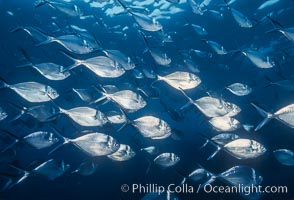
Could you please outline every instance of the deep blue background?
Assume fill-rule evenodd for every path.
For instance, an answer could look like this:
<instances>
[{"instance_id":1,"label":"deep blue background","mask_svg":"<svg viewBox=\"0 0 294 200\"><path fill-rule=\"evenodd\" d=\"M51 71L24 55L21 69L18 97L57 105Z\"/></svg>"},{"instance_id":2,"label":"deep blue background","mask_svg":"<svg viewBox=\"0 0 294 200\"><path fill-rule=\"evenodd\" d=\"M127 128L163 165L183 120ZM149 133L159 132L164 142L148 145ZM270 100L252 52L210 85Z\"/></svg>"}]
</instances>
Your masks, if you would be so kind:
<instances>
[{"instance_id":1,"label":"deep blue background","mask_svg":"<svg viewBox=\"0 0 294 200\"><path fill-rule=\"evenodd\" d=\"M276 161L271 152L279 148L293 149L294 134L292 129L275 120L272 121L256 133L248 133L241 130L236 134L259 141L268 148L268 153L254 160L240 161L223 152L219 153L214 159L206 162L210 149L199 152L199 148L204 141L197 133L213 136L217 133L209 127L204 116L193 106L183 113L181 118L173 118L167 110L179 109L186 101L182 94L164 83L159 82L155 84L159 90L159 98L147 100L147 107L131 115L132 119L148 114L153 114L166 120L171 126L184 132L184 139L177 141L171 138L155 141L144 139L137 135L136 130L129 126L121 132L117 133L115 127L93 128L95 130L111 134L121 143L128 144L138 153L133 159L125 162L115 162L103 157L94 159L98 166L96 173L88 177L66 175L52 182L36 177L32 177L8 191L0 193L0 199L10 200L15 199L137 199L144 195L121 193L120 188L122 184L146 183L155 183L159 185L178 184L182 179L181 174L188 174L200 164L212 172L219 173L237 165L247 165L256 169L264 178L262 185L288 185L289 195L267 195L264 199L290 199L294 197L294 178L293 167L283 166ZM232 18L231 14L224 9L224 20L216 20L209 15L199 16L192 13L188 3L178 5L186 11L171 16L171 20L159 20L165 31L172 32L174 42L161 47L173 60L171 68L156 66L149 54L142 54L145 47L141 37L133 26L133 21L129 16L121 15L111 18L98 9L90 8L86 3L75 1L85 15L94 13L110 27L120 24L122 27L128 24L127 39L122 39L120 35L110 32L106 29L95 24L95 19L82 21L77 18L69 18L69 22L90 30L106 49L117 49L128 55L135 55L139 58L144 58L144 63L138 61L137 69L152 68L160 75L182 69L182 58L178 51L192 48L210 52L211 50L201 39L207 39L220 42L227 50L252 47L264 49L280 64L273 69L264 70L257 68L241 55L218 56L214 54L212 59L201 59L191 56L199 66L203 86L186 92L194 99L205 96L204 86L215 95L222 95L225 99L240 106L243 110L236 118L243 123L257 124L262 119L249 102L257 102L267 109L274 111L293 102L294 93L282 90L275 86L264 88L268 83L264 76L268 76L275 80L279 80L278 71L286 78L294 78L293 61L293 44L279 33L266 34L265 32L273 28L267 21L250 29L240 28ZM62 96L56 101L65 108L86 105L74 95L66 93L70 88L86 88L93 84L115 84L121 89L129 87L126 80L135 88L148 88L152 80L135 80L131 72L127 72L123 77L107 80L95 77L91 72L83 67L75 69L75 73L67 80L54 82L45 79L33 69L18 69L14 67L25 62L18 50L19 47L23 47L36 63L49 61L67 65L71 63L58 51L63 48L56 43L37 48L32 38L24 32L10 33L11 29L19 26L36 26L49 33L55 30L50 25L52 16L56 16L61 26L66 26L66 16L46 6L35 9L32 0L0 0L0 48L1 61L0 68L0 76L10 84L28 81L35 81L53 86ZM20 142L15 147L18 156L11 163L27 169L33 161L45 161L51 158L65 159L74 169L87 157L79 150L71 145L67 145L54 154L47 156L48 150L38 151ZM5 129L20 137L37 130L51 130L51 126L58 128L67 137L74 138L79 135L78 130L86 130L82 127L74 127L66 116L61 116L53 122L40 124L28 116L24 117L25 124L20 122L12 123L0 122L1 129ZM156 145L161 152L175 152L182 160L174 167L164 170L152 165L150 173L145 174L149 162L152 158L138 151L140 146ZM270 9L276 12L282 9L287 9L273 17L285 27L294 27L293 1L286 0ZM23 100L13 91L6 89L0 91L1 106L7 110L10 117L18 112L8 104L9 101L19 105L34 106ZM248 16L257 20L266 15L270 11L256 12L256 8L264 1L240 1L233 5ZM237 97L222 88L234 82L243 82L253 87L253 93L245 97ZM205 27L209 34L203 38L194 33L191 27L183 26L184 22L182 16L186 16L191 22ZM208 194L196 194L188 196L179 193L179 199L226 199L228 196ZM96 105L102 111L112 110L114 105L109 103L102 106ZM152 33L154 40L150 39L151 46L156 46L156 35ZM231 195L230 199L240 199L240 197ZM7 15L6 11L12 11L14 16ZM286 60L280 60L285 54ZM216 181L215 185L224 184ZM4 163L0 166L5 169Z\"/></svg>"}]
</instances>

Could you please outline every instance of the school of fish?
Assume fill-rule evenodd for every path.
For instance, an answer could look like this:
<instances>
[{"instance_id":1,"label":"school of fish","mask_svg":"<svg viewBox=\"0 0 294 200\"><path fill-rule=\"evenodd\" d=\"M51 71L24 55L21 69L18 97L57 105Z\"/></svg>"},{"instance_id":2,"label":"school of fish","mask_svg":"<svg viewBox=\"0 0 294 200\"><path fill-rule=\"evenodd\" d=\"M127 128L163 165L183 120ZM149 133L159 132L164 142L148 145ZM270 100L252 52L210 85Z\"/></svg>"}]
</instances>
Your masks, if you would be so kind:
<instances>
[{"instance_id":1,"label":"school of fish","mask_svg":"<svg viewBox=\"0 0 294 200\"><path fill-rule=\"evenodd\" d=\"M179 150L186 135L196 135L201 144L193 148L206 155L205 159L192 161L198 167L187 173L180 174L183 180L177 183L179 187L189 181L204 185L218 180L228 185L261 185L263 180L262 172L249 165L256 160L273 156L282 167L294 166L294 148L288 144L278 144L279 148L273 148L258 137L269 127L281 126L293 134L294 123L294 70L287 72L289 64L293 66L294 38L294 24L284 24L278 19L281 14L294 12L294 2L290 0L287 8L279 6L283 0L262 0L253 13L237 5L243 0L164 0L160 1L100 0L36 0L31 2L36 12L47 11L48 20L41 23L19 24L10 28L10 38L17 38L16 65L11 67L11 76L0 73L0 165L7 168L4 174L0 173L0 191L5 192L19 186L32 177L42 177L51 181L67 175L88 176L98 172L98 160L102 157L108 159L114 166L119 162L127 162L137 157L144 157L148 162L144 169L147 175L152 174L154 167L168 173L167 169L175 169L181 164L182 158ZM235 35L243 33L255 33L259 37L235 41L233 37L231 43L222 41L219 36L229 30L210 30L205 22L206 18L220 24L229 19ZM218 158L219 154L230 156L241 164L235 165L220 173L212 171L206 164ZM26 165L20 164L16 159L20 148L31 148L36 152L46 152L43 156ZM57 160L53 155L58 155L69 146L73 146L74 152L83 154L85 160L74 167L67 162L67 156ZM177 125L185 122L186 115L195 113L191 123L204 119L203 126L209 127L206 132L191 129L188 134ZM289 94L289 98L279 103L279 97L270 104L264 104L259 96L261 89ZM202 62L212 63L219 70L229 74L231 68L235 68L238 77L234 74L224 77L220 74L209 74ZM141 199L160 199L165 195L165 199L180 199L175 195L148 193ZM167 142L171 140L178 144L177 148L162 150L157 146L157 142ZM264 194L253 193L248 196L241 193L239 198L250 199L262 199ZM129 24L112 25L110 20L117 20L124 17ZM243 71L252 71L251 77L256 75L256 81L251 81L246 75L242 76ZM7 10L5 14L16 18L18 11ZM5 95L13 96L16 101L5 101ZM254 120L250 120L245 114L249 109ZM266 45L257 43L264 38L269 40ZM172 28L164 25L163 20L173 24ZM32 79L20 74L33 73ZM84 10L84 5L92 8L89 13ZM15 132L13 126L25 127ZM180 14L187 8L190 15ZM160 107L151 108L155 101ZM35 48L39 52L35 55L31 48ZM230 62L241 63L234 66L230 66ZM242 160L250 160L249 164L243 164ZM175 10L174 17L167 12ZM98 37L94 30L102 32ZM180 31L186 33L184 37L180 36ZM218 87L211 87L212 83L217 83ZM60 121L66 121L66 125L61 125ZM218 84L223 77L227 80ZM188 43L187 48L180 43ZM287 136L291 142L292 134ZM63 62L56 61L55 56ZM279 132L281 138L284 132ZM18 79L13 78L20 75Z\"/></svg>"}]
</instances>

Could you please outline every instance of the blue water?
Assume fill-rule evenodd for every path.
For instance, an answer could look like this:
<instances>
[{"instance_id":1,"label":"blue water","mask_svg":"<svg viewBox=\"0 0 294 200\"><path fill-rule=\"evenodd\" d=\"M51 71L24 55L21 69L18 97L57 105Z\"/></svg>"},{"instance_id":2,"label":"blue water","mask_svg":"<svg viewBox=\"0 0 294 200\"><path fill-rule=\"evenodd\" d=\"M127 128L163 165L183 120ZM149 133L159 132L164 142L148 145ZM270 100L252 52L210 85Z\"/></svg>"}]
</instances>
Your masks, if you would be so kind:
<instances>
[{"instance_id":1,"label":"blue water","mask_svg":"<svg viewBox=\"0 0 294 200\"><path fill-rule=\"evenodd\" d=\"M158 18L166 33L170 33L174 41L159 47L172 58L171 68L156 65L149 53L143 54L145 45L131 17L125 14L110 16L105 13L106 8L92 8L89 3L79 0L73 1L82 11L84 15L97 15L108 27L97 26L95 18L83 21L77 17L68 17L64 14L45 5L35 9L33 0L0 0L0 48L1 61L0 68L0 76L10 84L31 81L47 84L55 88L61 96L56 102L66 108L86 105L78 97L67 92L72 88L85 88L98 83L102 85L112 84L122 89L130 87L146 89L153 97L146 98L147 106L143 109L131 114L129 118L134 119L151 113L165 120L174 128L180 130L184 135L181 140L175 140L170 137L162 140L143 139L132 126L128 126L119 133L116 127L108 126L91 128L92 131L107 133L115 138L121 143L130 145L137 153L136 157L124 162L115 162L105 157L90 158L77 148L70 144L63 147L50 156L47 149L37 150L21 142L15 146L16 156L9 163L25 169L30 169L32 163L40 163L52 158L65 160L73 170L86 159L93 159L98 166L97 171L91 176L83 176L66 174L53 181L48 181L41 177L32 176L9 190L0 193L0 199L10 200L25 199L39 199L43 200L56 199L111 199L141 199L145 194L122 193L120 185L145 184L152 183L165 186L172 183L179 184L182 180L182 175L187 175L200 165L215 174L220 173L236 165L244 165L252 167L263 176L262 186L288 186L288 194L266 194L261 199L294 199L294 178L293 167L284 166L277 162L272 153L273 150L283 148L293 150L294 130L276 120L272 120L259 131L249 133L243 130L235 131L239 136L256 140L267 147L267 153L256 159L241 161L222 151L210 161L205 160L214 149L199 150L200 146L205 142L199 133L212 137L218 133L209 126L206 118L195 107L191 106L178 116L173 111L177 110L187 102L181 93L163 82L154 83L157 90L151 90L152 79L135 79L131 71L116 79L104 79L98 77L84 67L77 67L74 74L64 81L50 81L41 76L36 70L28 68L15 68L25 62L18 48L23 48L35 62L54 62L66 66L72 63L59 52L64 48L55 43L38 47L31 37L22 31L13 34L9 31L18 26L34 26L53 36L55 28L51 23L54 16L62 28L71 23L86 29L96 37L105 49L118 49L125 54L137 58L136 69L152 69L161 75L180 70L188 71L182 64L183 58L179 51L193 48L212 53L213 58L200 58L192 54L192 58L199 66L202 85L186 92L194 100L206 95L206 90L239 106L243 111L236 117L240 122L256 125L263 119L249 103L257 102L269 111L274 111L292 103L294 99L294 91L285 91L275 86L264 87L270 83L264 78L267 76L274 80L281 80L281 76L293 80L294 44L280 33L265 33L274 28L270 22L258 23L258 20L273 11L272 17L285 27L294 27L294 1L285 0L263 11L255 10L264 0L248 1L239 0L231 6L247 15L256 25L249 29L240 28L227 10L218 6L222 1L213 1L212 8L223 12L224 18L219 21L206 13L202 16L194 14L187 1L173 6L183 10L175 14L167 13L170 19ZM79 137L79 130L87 130L87 128L74 125L66 116L62 115L52 122L40 123L28 116L23 116L21 121L9 122L18 112L10 103L29 107L36 104L27 102L10 89L2 89L0 93L1 106L8 112L9 118L0 122L0 128L8 131L21 138L34 131L41 130L49 130L53 127L62 131L63 135L72 138ZM221 56L214 53L201 39L217 41L228 50L251 48L262 49L278 63L273 69L261 69L256 67L243 56L239 54ZM152 163L149 173L145 173L154 156L147 156L138 149L154 144L161 152L174 152L182 159L177 165L164 170ZM177 193L178 199L242 199L239 194L206 194L202 192L198 194ZM250 95L243 97L235 96L222 88L236 82L245 82L254 90ZM192 23L206 27L208 36L198 36L190 26L183 26L184 22L183 15ZM145 32L152 47L158 47L160 39L155 33ZM124 38L114 32L108 32L118 25L130 27L125 32L128 37ZM115 105L108 103L104 105L97 104L98 109L105 112L113 109ZM0 174L5 175L9 164L5 162L0 164ZM188 180L188 184L197 188L198 184ZM146 6L151 12L155 9L152 4ZM226 185L220 181L216 181L213 185ZM14 15L9 15L6 11L11 11ZM84 55L80 58L87 58L91 56ZM112 8L111 2L107 7ZM15 173L15 178L20 174ZM127 5L133 4L127 1Z\"/></svg>"}]
</instances>

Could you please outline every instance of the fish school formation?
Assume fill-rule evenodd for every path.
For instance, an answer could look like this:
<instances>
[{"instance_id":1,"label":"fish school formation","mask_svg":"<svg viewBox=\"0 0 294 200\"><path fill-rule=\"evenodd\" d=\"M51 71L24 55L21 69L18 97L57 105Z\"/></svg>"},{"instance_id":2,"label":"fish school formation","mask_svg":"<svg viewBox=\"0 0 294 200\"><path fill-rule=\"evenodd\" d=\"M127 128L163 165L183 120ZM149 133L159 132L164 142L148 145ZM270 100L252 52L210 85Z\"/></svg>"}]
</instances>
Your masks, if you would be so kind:
<instances>
[{"instance_id":1,"label":"fish school formation","mask_svg":"<svg viewBox=\"0 0 294 200\"><path fill-rule=\"evenodd\" d=\"M47 9L50 15L45 23L19 24L10 30L10 38L20 38L16 54L18 64L10 67L12 72L10 77L0 74L1 101L0 108L0 161L1 169L0 182L1 192L8 192L18 185L25 184L25 180L35 176L53 181L62 176L70 175L89 176L96 172L98 160L102 157L112 160L114 165L118 162L127 162L137 156L145 157L149 164L145 169L147 176L152 173L152 168L158 167L163 171L175 167L182 161L180 153L171 148L167 151L161 151L156 144L145 146L143 141L172 140L178 141L184 140L187 134L195 134L204 142L196 148L205 152L210 146L214 149L201 163L192 160L198 167L187 174L181 174L183 180L177 184L182 185L189 181L201 184L201 188L218 180L230 186L242 185L247 186L262 184L263 178L262 173L249 165L236 165L218 174L203 166L222 151L237 160L253 160L263 156L273 155L278 163L285 166L294 166L294 151L286 148L273 149L254 137L273 121L277 120L292 133L294 126L294 111L293 96L289 95L288 103L271 112L270 108L280 104L275 101L265 106L255 100L260 88L274 88L282 92L294 92L294 71L285 72L289 63L293 64L294 24L282 24L278 19L281 14L293 11L294 3L289 1L290 7L277 9L282 0L272 0L260 1L251 17L237 4L240 0L220 1L216 0L136 1L113 0L109 1L87 0L82 1L72 0L38 0L32 3L36 12ZM221 23L228 17L232 26L236 26L240 32L253 32L260 42L263 37L276 37L271 48L259 48L254 43L254 38L230 49L224 47L215 34L210 32L204 23L197 24L193 17L204 20L212 20ZM210 79L223 79L216 74L211 73L198 63L203 61L213 63L230 75L229 61L246 62L247 70L255 69L263 79L263 85L254 84L240 74L236 79L232 76L222 77L231 84L222 85L220 90L210 86ZM180 125L186 118L186 113L192 110L204 119L203 126L208 127L209 133L193 130L188 133L182 130ZM85 156L85 161L76 166L72 166L67 162L67 158L59 159L54 158L62 148L67 148L71 144ZM46 150L44 156L26 166L20 165L16 158L23 144L36 152ZM54 59L50 60L45 56L37 58L27 43L32 43L33 48L61 58L62 62L58 63ZM160 199L163 195L167 199L180 199L174 195L168 194L147 193L142 199ZM244 106L256 111L251 115L264 119L249 122L244 115ZM24 70L34 74L29 80L14 82L14 76L19 76ZM191 34L191 44L195 41L202 44L203 48L195 49L178 30ZM263 194L255 192L249 195L240 194L240 198L253 199L263 198ZM119 135L129 128L135 133L125 141ZM111 26L111 20L118 20L125 17L130 25L124 25L125 21L116 26ZM17 125L31 131L21 133L12 130ZM159 21L163 19L174 25L167 28ZM5 14L16 18L17 13L7 10ZM183 13L187 8L192 15L186 17ZM99 36L93 31L93 27L102 32ZM104 41L103 36L109 39L109 45ZM188 43L188 47L182 46L181 41ZM68 125L59 125L64 119ZM69 134L69 125L75 134ZM32 121L37 125L30 128ZM87 23L94 26L82 26ZM1 94L10 94L13 98ZM160 108L152 106L158 103ZM85 7L92 8L86 12ZM282 49L283 44L289 45ZM273 73L275 78L270 77Z\"/></svg>"}]
</instances>

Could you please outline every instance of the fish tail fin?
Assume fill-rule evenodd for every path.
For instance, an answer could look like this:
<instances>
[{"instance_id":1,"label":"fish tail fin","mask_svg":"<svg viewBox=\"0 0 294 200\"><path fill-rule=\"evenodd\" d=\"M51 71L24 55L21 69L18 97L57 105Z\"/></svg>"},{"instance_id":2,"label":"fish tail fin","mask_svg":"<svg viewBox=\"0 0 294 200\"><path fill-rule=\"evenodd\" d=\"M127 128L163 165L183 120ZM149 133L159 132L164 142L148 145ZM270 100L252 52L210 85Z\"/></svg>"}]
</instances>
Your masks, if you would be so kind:
<instances>
[{"instance_id":1,"label":"fish tail fin","mask_svg":"<svg viewBox=\"0 0 294 200\"><path fill-rule=\"evenodd\" d=\"M179 109L182 110L183 110L195 102L185 93L183 89L179 87L179 89L184 96L188 99L188 102Z\"/></svg>"},{"instance_id":2,"label":"fish tail fin","mask_svg":"<svg viewBox=\"0 0 294 200\"><path fill-rule=\"evenodd\" d=\"M6 178L6 180L1 180L1 185L0 192L6 191L7 190L11 188L12 188L13 182L12 180L9 176L3 175L1 173L0 178L4 179L2 178ZM7 182L4 182L5 181Z\"/></svg>"},{"instance_id":3,"label":"fish tail fin","mask_svg":"<svg viewBox=\"0 0 294 200\"><path fill-rule=\"evenodd\" d=\"M15 141L8 145L3 149L0 151L1 152L3 152L13 147L14 145L15 144L19 142L20 138L15 135L12 133L6 130L2 129L0 129L2 133L8 134L7 135L15 140Z\"/></svg>"},{"instance_id":4,"label":"fish tail fin","mask_svg":"<svg viewBox=\"0 0 294 200\"><path fill-rule=\"evenodd\" d=\"M201 133L198 133L198 135L205 139L205 143L198 149L200 150L207 146L209 144L211 144L216 147L216 150L206 159L208 160L212 159L221 149L221 147L212 141L205 135ZM203 167L199 165L199 166L203 168Z\"/></svg>"},{"instance_id":5,"label":"fish tail fin","mask_svg":"<svg viewBox=\"0 0 294 200\"><path fill-rule=\"evenodd\" d=\"M15 66L15 68L22 68L31 67L34 65L31 63L26 63L26 64Z\"/></svg>"},{"instance_id":6,"label":"fish tail fin","mask_svg":"<svg viewBox=\"0 0 294 200\"><path fill-rule=\"evenodd\" d=\"M42 6L46 4L51 3L47 0L39 0L35 2L35 8Z\"/></svg>"},{"instance_id":7,"label":"fish tail fin","mask_svg":"<svg viewBox=\"0 0 294 200\"><path fill-rule=\"evenodd\" d=\"M266 34L276 32L278 32L282 29L278 28L274 28L274 29L269 30L265 32Z\"/></svg>"},{"instance_id":8,"label":"fish tail fin","mask_svg":"<svg viewBox=\"0 0 294 200\"><path fill-rule=\"evenodd\" d=\"M273 26L274 27L278 29L280 29L284 28L282 24L275 20L269 15L266 16L266 17L270 22Z\"/></svg>"},{"instance_id":9,"label":"fish tail fin","mask_svg":"<svg viewBox=\"0 0 294 200\"><path fill-rule=\"evenodd\" d=\"M51 150L48 154L49 155L50 155L58 150L62 147L64 147L62 146L66 143L62 142L64 143L61 143Z\"/></svg>"},{"instance_id":10,"label":"fish tail fin","mask_svg":"<svg viewBox=\"0 0 294 200\"><path fill-rule=\"evenodd\" d=\"M67 57L67 58L73 62L74 62L73 64L69 66L64 68L61 72L69 71L79 66L80 64L80 63L76 61L78 60L71 55L64 51L61 51L61 53Z\"/></svg>"},{"instance_id":11,"label":"fish tail fin","mask_svg":"<svg viewBox=\"0 0 294 200\"><path fill-rule=\"evenodd\" d=\"M15 104L10 102L9 105L10 105L20 113L12 119L9 121L11 122L15 121L22 117L26 112L27 114L28 108L22 105L17 105Z\"/></svg>"},{"instance_id":12,"label":"fish tail fin","mask_svg":"<svg viewBox=\"0 0 294 200\"><path fill-rule=\"evenodd\" d=\"M188 18L182 15L180 17L184 19L185 23L183 26L189 26L190 24L189 20L187 19Z\"/></svg>"},{"instance_id":13,"label":"fish tail fin","mask_svg":"<svg viewBox=\"0 0 294 200\"><path fill-rule=\"evenodd\" d=\"M145 34L141 31L138 32L141 34L141 35L143 39L144 43L146 47L143 52L143 54L147 53L150 49L149 47L149 43L147 39Z\"/></svg>"},{"instance_id":14,"label":"fish tail fin","mask_svg":"<svg viewBox=\"0 0 294 200\"><path fill-rule=\"evenodd\" d=\"M206 140L204 144L200 147L199 146L199 150L200 150L204 148L209 144L209 140Z\"/></svg>"},{"instance_id":15,"label":"fish tail fin","mask_svg":"<svg viewBox=\"0 0 294 200\"><path fill-rule=\"evenodd\" d=\"M21 65L16 66L16 68L20 68L33 66L33 64L29 56L25 50L21 47L19 47L19 50L25 59L28 63Z\"/></svg>"},{"instance_id":16,"label":"fish tail fin","mask_svg":"<svg viewBox=\"0 0 294 200\"><path fill-rule=\"evenodd\" d=\"M70 142L70 139L67 138L63 136L60 132L60 131L55 128L51 129L53 130L54 134L56 134L58 137L63 139L63 142L58 145L49 152L48 155L50 155L55 152L66 144Z\"/></svg>"},{"instance_id":17,"label":"fish tail fin","mask_svg":"<svg viewBox=\"0 0 294 200\"><path fill-rule=\"evenodd\" d=\"M185 176L179 185L182 186L187 180L187 178Z\"/></svg>"},{"instance_id":18,"label":"fish tail fin","mask_svg":"<svg viewBox=\"0 0 294 200\"><path fill-rule=\"evenodd\" d=\"M234 54L239 53L243 51L240 49L234 49L232 50L231 50L227 53Z\"/></svg>"},{"instance_id":19,"label":"fish tail fin","mask_svg":"<svg viewBox=\"0 0 294 200\"><path fill-rule=\"evenodd\" d=\"M34 46L40 47L38 46L40 46L48 44L53 42L57 40L53 37L49 36L47 36L45 40L40 42Z\"/></svg>"},{"instance_id":20,"label":"fish tail fin","mask_svg":"<svg viewBox=\"0 0 294 200\"><path fill-rule=\"evenodd\" d=\"M102 87L104 86L100 85L97 87L96 85L92 85L95 90L100 93L101 93L102 96L99 98L89 103L90 104L97 103L106 99L108 100L104 103L102 105L108 102L109 102L109 100L106 95L107 93L107 91Z\"/></svg>"},{"instance_id":21,"label":"fish tail fin","mask_svg":"<svg viewBox=\"0 0 294 200\"><path fill-rule=\"evenodd\" d=\"M128 7L124 5L121 1L122 0L117 0L118 3L126 10L128 10Z\"/></svg>"},{"instance_id":22,"label":"fish tail fin","mask_svg":"<svg viewBox=\"0 0 294 200\"><path fill-rule=\"evenodd\" d=\"M270 113L266 111L260 107L253 103L250 104L257 110L260 115L264 117L264 120L260 122L256 128L255 127L255 131L258 131L260 129L266 124L273 118L273 114Z\"/></svg>"},{"instance_id":23,"label":"fish tail fin","mask_svg":"<svg viewBox=\"0 0 294 200\"><path fill-rule=\"evenodd\" d=\"M265 88L269 87L274 84L272 80L267 76L265 76L265 79L270 83L263 87Z\"/></svg>"},{"instance_id":24,"label":"fish tail fin","mask_svg":"<svg viewBox=\"0 0 294 200\"><path fill-rule=\"evenodd\" d=\"M126 122L116 131L119 132L126 128L128 124L128 122Z\"/></svg>"},{"instance_id":25,"label":"fish tail fin","mask_svg":"<svg viewBox=\"0 0 294 200\"><path fill-rule=\"evenodd\" d=\"M5 80L1 77L0 78L0 89L9 88L10 87L9 84L7 84Z\"/></svg>"},{"instance_id":26,"label":"fish tail fin","mask_svg":"<svg viewBox=\"0 0 294 200\"><path fill-rule=\"evenodd\" d=\"M16 27L11 29L10 32L13 33L17 32L24 29L24 27L19 25Z\"/></svg>"},{"instance_id":27,"label":"fish tail fin","mask_svg":"<svg viewBox=\"0 0 294 200\"><path fill-rule=\"evenodd\" d=\"M217 155L217 154L221 149L221 147L217 146L216 150L206 159L209 160L210 160Z\"/></svg>"},{"instance_id":28,"label":"fish tail fin","mask_svg":"<svg viewBox=\"0 0 294 200\"><path fill-rule=\"evenodd\" d=\"M116 131L119 132L123 130L123 129L127 127L128 123L129 125L130 123L131 122L126 113L123 109L119 107L120 110L125 117L126 118L126 122Z\"/></svg>"}]
</instances>

